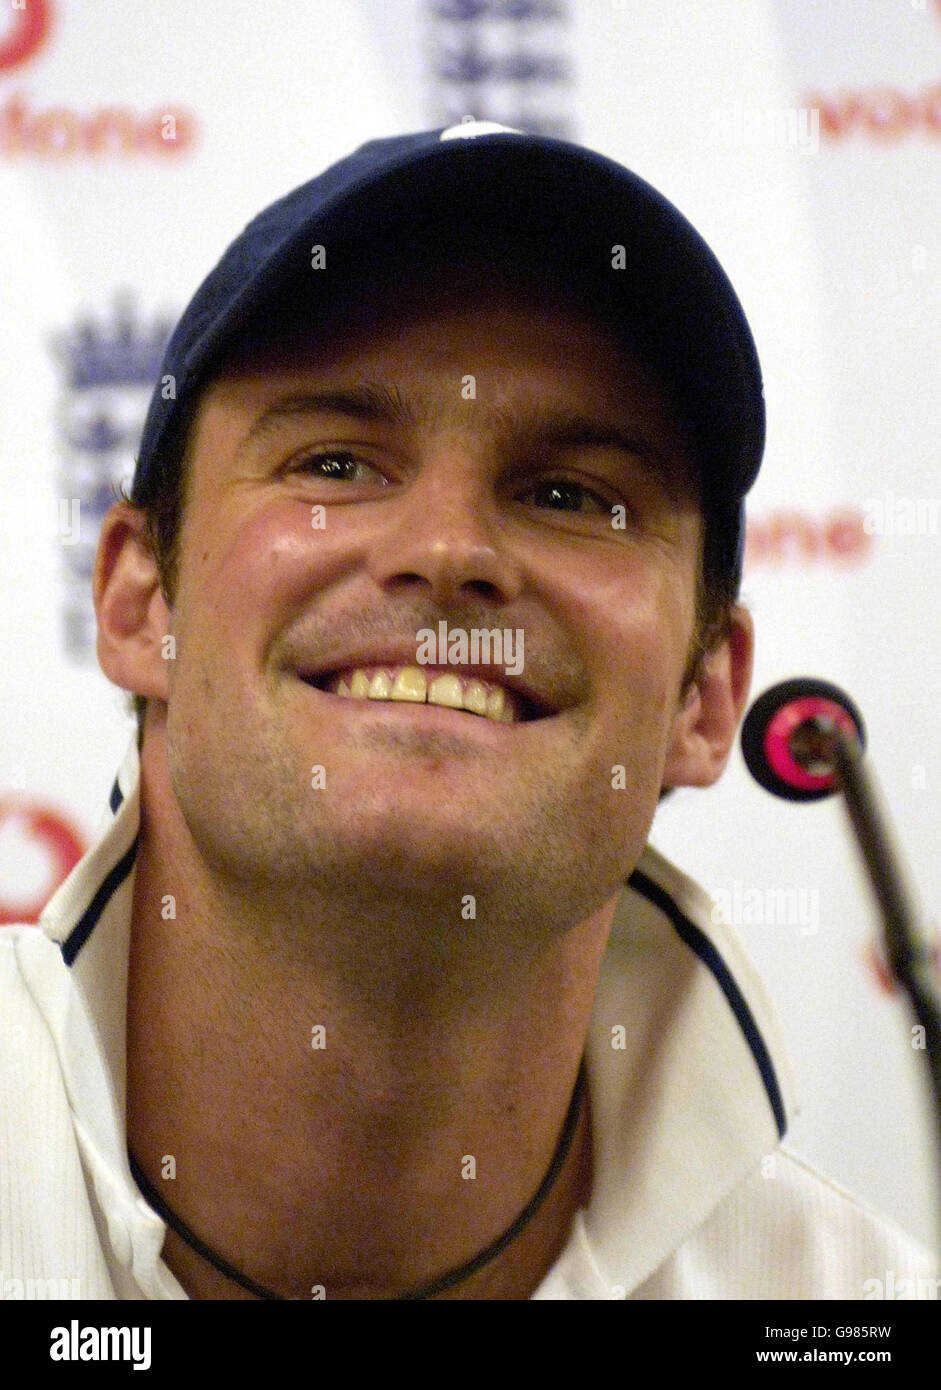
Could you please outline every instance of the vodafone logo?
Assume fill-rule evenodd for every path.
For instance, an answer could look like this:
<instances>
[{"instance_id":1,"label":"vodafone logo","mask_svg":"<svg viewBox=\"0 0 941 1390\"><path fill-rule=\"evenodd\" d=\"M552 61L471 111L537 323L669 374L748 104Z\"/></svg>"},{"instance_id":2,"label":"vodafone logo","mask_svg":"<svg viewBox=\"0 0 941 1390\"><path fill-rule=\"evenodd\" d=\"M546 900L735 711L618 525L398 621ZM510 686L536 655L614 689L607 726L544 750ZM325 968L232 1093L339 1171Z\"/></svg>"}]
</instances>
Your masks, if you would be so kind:
<instances>
[{"instance_id":1,"label":"vodafone logo","mask_svg":"<svg viewBox=\"0 0 941 1390\"><path fill-rule=\"evenodd\" d=\"M941 138L941 82L910 93L886 86L880 86L853 92L843 92L832 98L813 93L805 99L808 106L819 111L821 135L831 140L838 140L856 132L884 141L895 141L916 131Z\"/></svg>"},{"instance_id":2,"label":"vodafone logo","mask_svg":"<svg viewBox=\"0 0 941 1390\"><path fill-rule=\"evenodd\" d=\"M29 92L9 90L0 106L0 157L60 162L75 159L136 159L142 157L171 158L189 154L197 138L197 123L191 111L171 103L143 113L127 105L111 102L97 109L79 110L67 105L38 106ZM52 0L0 0L0 79L9 74L20 77L19 69L40 49L49 34L53 14Z\"/></svg>"},{"instance_id":3,"label":"vodafone logo","mask_svg":"<svg viewBox=\"0 0 941 1390\"><path fill-rule=\"evenodd\" d=\"M50 26L50 0L14 0L8 7L10 17L5 24L0 21L0 71L16 67L28 60L44 42Z\"/></svg>"},{"instance_id":4,"label":"vodafone logo","mask_svg":"<svg viewBox=\"0 0 941 1390\"><path fill-rule=\"evenodd\" d=\"M907 91L881 82L859 90L842 91L832 96L813 91L804 97L804 105L819 113L819 133L833 144L857 133L879 143L892 143L909 136L919 134L941 139L941 82L935 82L914 91ZM935 0L934 11L941 20L941 0ZM925 9L924 0L917 6L914 0L911 7Z\"/></svg>"},{"instance_id":5,"label":"vodafone logo","mask_svg":"<svg viewBox=\"0 0 941 1390\"><path fill-rule=\"evenodd\" d=\"M35 922L46 903L85 852L83 840L73 825L51 806L18 798L0 798L0 863L4 870L0 875L0 925Z\"/></svg>"},{"instance_id":6,"label":"vodafone logo","mask_svg":"<svg viewBox=\"0 0 941 1390\"><path fill-rule=\"evenodd\" d=\"M757 516L749 514L746 529L745 568L750 571L760 567L826 565L842 569L866 563L870 559L874 544L873 534L866 528L866 516L860 509L849 506L818 514L795 508L774 510Z\"/></svg>"}]
</instances>

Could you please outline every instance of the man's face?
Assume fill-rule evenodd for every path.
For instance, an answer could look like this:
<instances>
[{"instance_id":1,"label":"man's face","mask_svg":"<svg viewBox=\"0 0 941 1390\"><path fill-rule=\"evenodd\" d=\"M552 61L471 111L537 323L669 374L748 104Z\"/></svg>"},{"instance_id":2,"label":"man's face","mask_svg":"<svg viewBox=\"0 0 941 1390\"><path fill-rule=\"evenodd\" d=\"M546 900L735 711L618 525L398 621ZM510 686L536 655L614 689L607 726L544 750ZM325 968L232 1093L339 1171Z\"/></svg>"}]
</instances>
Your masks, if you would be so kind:
<instances>
[{"instance_id":1,"label":"man's face","mask_svg":"<svg viewBox=\"0 0 941 1390\"><path fill-rule=\"evenodd\" d=\"M456 926L464 893L496 910L572 925L608 899L642 852L669 761L672 729L693 628L701 520L688 448L657 378L597 322L566 302L542 302L470 270L399 287L348 308L327 333L287 332L230 367L207 391L197 420L180 552L179 581L167 628L176 637L176 658L168 664L167 750L171 784L190 832L207 862L238 880L311 887L360 885L379 900L410 893L418 911L453 902ZM329 676L362 668L416 666L420 629L522 631L524 663L517 681L538 704L538 717L506 722L429 704L348 698L325 688ZM290 396L332 396L315 410L278 410Z\"/></svg>"}]
</instances>

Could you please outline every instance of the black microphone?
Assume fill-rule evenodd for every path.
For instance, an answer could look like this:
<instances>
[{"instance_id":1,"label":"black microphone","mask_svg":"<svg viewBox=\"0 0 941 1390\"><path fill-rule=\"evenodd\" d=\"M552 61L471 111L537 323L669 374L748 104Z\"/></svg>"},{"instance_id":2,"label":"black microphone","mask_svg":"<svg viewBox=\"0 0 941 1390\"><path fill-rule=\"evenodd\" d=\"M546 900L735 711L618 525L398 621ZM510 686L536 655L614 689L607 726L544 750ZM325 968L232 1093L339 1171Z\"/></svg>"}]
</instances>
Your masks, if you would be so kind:
<instances>
[{"instance_id":1,"label":"black microphone","mask_svg":"<svg viewBox=\"0 0 941 1390\"><path fill-rule=\"evenodd\" d=\"M938 1124L939 1159L941 1155L941 996L938 991L937 949L919 928L864 753L865 733L862 718L854 702L838 687L812 677L791 678L767 690L755 701L742 723L741 746L746 765L759 784L771 793L792 801L814 801L842 791L861 855L881 911L886 952L892 974L907 993L924 1034Z\"/></svg>"}]
</instances>

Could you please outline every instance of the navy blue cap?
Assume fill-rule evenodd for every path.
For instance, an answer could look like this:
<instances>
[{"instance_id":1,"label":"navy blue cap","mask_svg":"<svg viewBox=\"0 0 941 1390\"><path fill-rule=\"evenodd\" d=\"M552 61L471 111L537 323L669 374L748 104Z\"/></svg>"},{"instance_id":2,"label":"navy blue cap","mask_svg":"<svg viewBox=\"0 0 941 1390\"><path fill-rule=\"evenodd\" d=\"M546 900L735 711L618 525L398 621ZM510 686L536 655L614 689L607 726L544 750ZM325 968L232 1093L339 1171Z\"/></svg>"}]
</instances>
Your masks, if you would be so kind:
<instances>
[{"instance_id":1,"label":"navy blue cap","mask_svg":"<svg viewBox=\"0 0 941 1390\"><path fill-rule=\"evenodd\" d=\"M744 498L758 472L764 447L765 415L761 373L755 345L740 303L720 264L701 236L672 204L641 178L607 157L573 143L517 131L488 122L467 121L448 128L370 141L258 214L237 237L194 295L171 336L145 422L131 493L133 503L144 506L166 486L161 447L181 411L210 383L224 353L249 334L260 313L286 302L302 281L316 294L319 275L326 294L332 263L342 264L344 247L373 238L372 269L383 247L445 214L459 228L498 214L506 226L545 244L573 265L573 279L588 274L604 287L607 312L623 313L626 331L641 326L677 391L697 435L706 501L722 527L723 555L738 586L743 561L745 524ZM313 269L312 247L324 247L324 269ZM160 384L172 377L172 391Z\"/></svg>"}]
</instances>

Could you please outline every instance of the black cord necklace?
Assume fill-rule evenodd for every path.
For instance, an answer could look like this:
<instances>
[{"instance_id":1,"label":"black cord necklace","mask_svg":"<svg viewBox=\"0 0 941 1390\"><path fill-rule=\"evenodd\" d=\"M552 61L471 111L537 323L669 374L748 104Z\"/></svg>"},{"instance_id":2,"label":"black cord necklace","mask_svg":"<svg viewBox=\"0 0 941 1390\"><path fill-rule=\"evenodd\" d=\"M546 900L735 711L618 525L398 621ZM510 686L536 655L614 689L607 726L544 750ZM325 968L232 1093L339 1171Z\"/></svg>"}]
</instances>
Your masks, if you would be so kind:
<instances>
[{"instance_id":1,"label":"black cord necklace","mask_svg":"<svg viewBox=\"0 0 941 1390\"><path fill-rule=\"evenodd\" d=\"M537 1192L520 1215L500 1237L466 1264L410 1293L395 1296L393 1301L424 1300L448 1289L463 1281L497 1256L512 1242L534 1215L550 1191L567 1157L581 1110L581 1103L586 1083L586 1065L583 1055L563 1132L551 1164ZM189 1245L208 1262L227 1277L260 1299L287 1301L284 1297L249 1278L216 1253L190 1229L169 1207L158 1192L153 1188L128 1147L130 1167L135 1181L149 1202L165 1222Z\"/></svg>"}]
</instances>

